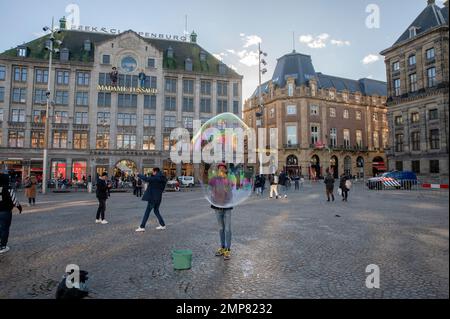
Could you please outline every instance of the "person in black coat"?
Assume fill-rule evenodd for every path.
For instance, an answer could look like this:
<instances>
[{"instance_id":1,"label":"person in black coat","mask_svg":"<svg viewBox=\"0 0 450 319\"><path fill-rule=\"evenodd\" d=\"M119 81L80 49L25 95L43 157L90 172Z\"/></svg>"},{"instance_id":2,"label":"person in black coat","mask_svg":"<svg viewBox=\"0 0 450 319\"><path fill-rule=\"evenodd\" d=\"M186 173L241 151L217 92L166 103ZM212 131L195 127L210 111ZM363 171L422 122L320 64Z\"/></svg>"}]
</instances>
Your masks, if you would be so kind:
<instances>
[{"instance_id":1,"label":"person in black coat","mask_svg":"<svg viewBox=\"0 0 450 319\"><path fill-rule=\"evenodd\" d=\"M334 192L334 186L335 180L331 173L330 172L328 168L326 171L326 176L324 180L326 190L327 200L329 203L330 201L330 196L332 199L332 201L335 201Z\"/></svg>"},{"instance_id":2,"label":"person in black coat","mask_svg":"<svg viewBox=\"0 0 450 319\"><path fill-rule=\"evenodd\" d=\"M111 186L107 181L107 174L105 171L100 178L98 180L96 187L96 196L99 202L99 205L96 216L96 223L106 224L109 223L105 220L106 200L108 199Z\"/></svg>"},{"instance_id":3,"label":"person in black coat","mask_svg":"<svg viewBox=\"0 0 450 319\"><path fill-rule=\"evenodd\" d=\"M342 193L342 200L346 202L348 201L348 194L349 190L347 187L347 182L349 179L349 177L347 175L343 174L340 179L340 186Z\"/></svg>"},{"instance_id":4,"label":"person in black coat","mask_svg":"<svg viewBox=\"0 0 450 319\"><path fill-rule=\"evenodd\" d=\"M144 232L150 214L153 209L158 220L160 225L155 229L162 230L166 229L165 222L160 214L159 209L162 200L162 196L167 182L167 178L162 174L159 168L154 168L151 176L150 177L140 174L137 175L142 181L148 183L147 188L142 198L143 201L148 201L147 206L142 222L140 226L135 232Z\"/></svg>"},{"instance_id":5,"label":"person in black coat","mask_svg":"<svg viewBox=\"0 0 450 319\"><path fill-rule=\"evenodd\" d=\"M22 207L16 198L15 190L10 187L9 174L0 173L0 191L1 195L0 208L0 255L7 252L11 249L6 246L8 242L10 228L12 220L12 211L14 207L18 207L20 214L22 211Z\"/></svg>"}]
</instances>

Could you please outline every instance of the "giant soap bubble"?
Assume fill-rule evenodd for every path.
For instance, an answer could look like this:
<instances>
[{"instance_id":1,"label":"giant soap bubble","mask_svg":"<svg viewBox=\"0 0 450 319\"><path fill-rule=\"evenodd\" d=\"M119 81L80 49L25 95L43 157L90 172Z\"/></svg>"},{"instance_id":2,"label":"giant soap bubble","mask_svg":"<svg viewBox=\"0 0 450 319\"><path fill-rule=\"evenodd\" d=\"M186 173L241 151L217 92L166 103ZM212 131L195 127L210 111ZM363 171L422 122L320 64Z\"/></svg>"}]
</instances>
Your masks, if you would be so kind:
<instances>
[{"instance_id":1,"label":"giant soap bubble","mask_svg":"<svg viewBox=\"0 0 450 319\"><path fill-rule=\"evenodd\" d=\"M253 187L253 169L245 163L244 148L244 137L251 133L251 129L240 119L235 115L231 113L223 113L211 119L205 123L193 138L192 142L194 159L197 159L197 163L201 160L201 172L200 181L205 197L212 206L220 208L230 208L235 207L243 202L250 197Z\"/></svg>"}]
</instances>

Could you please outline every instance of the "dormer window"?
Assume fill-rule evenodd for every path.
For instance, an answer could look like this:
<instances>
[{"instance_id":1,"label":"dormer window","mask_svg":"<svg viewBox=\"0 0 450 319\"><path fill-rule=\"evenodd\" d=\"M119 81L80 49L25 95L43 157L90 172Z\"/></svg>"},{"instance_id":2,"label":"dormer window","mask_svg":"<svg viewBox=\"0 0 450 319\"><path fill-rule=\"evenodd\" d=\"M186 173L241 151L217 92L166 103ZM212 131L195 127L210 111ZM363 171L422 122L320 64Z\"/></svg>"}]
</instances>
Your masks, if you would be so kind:
<instances>
[{"instance_id":1,"label":"dormer window","mask_svg":"<svg viewBox=\"0 0 450 319\"><path fill-rule=\"evenodd\" d=\"M91 50L91 41L89 40L85 40L84 43L84 51L90 52Z\"/></svg>"},{"instance_id":2,"label":"dormer window","mask_svg":"<svg viewBox=\"0 0 450 319\"><path fill-rule=\"evenodd\" d=\"M171 48L170 46L167 50L167 57L173 59L174 54L172 46Z\"/></svg>"},{"instance_id":3,"label":"dormer window","mask_svg":"<svg viewBox=\"0 0 450 319\"><path fill-rule=\"evenodd\" d=\"M200 61L202 62L206 62L206 57L207 59L206 53L207 52L201 51L200 54Z\"/></svg>"},{"instance_id":4,"label":"dormer window","mask_svg":"<svg viewBox=\"0 0 450 319\"><path fill-rule=\"evenodd\" d=\"M409 38L412 38L416 36L417 34L417 28L413 26L409 29Z\"/></svg>"},{"instance_id":5,"label":"dormer window","mask_svg":"<svg viewBox=\"0 0 450 319\"><path fill-rule=\"evenodd\" d=\"M27 57L28 55L28 48L26 47L19 47L17 50L17 56L20 57Z\"/></svg>"},{"instance_id":6,"label":"dormer window","mask_svg":"<svg viewBox=\"0 0 450 319\"><path fill-rule=\"evenodd\" d=\"M63 62L67 62L69 61L69 57L70 53L68 48L63 48L62 50L61 48L60 55L60 61Z\"/></svg>"},{"instance_id":7,"label":"dormer window","mask_svg":"<svg viewBox=\"0 0 450 319\"><path fill-rule=\"evenodd\" d=\"M220 63L218 67L219 71L219 74L224 75L226 74L226 67L224 63Z\"/></svg>"},{"instance_id":8,"label":"dormer window","mask_svg":"<svg viewBox=\"0 0 450 319\"><path fill-rule=\"evenodd\" d=\"M193 71L193 64L191 59L189 58L188 57L185 61L185 71Z\"/></svg>"},{"instance_id":9,"label":"dormer window","mask_svg":"<svg viewBox=\"0 0 450 319\"><path fill-rule=\"evenodd\" d=\"M288 96L291 97L294 95L294 87L293 83L289 83L288 86Z\"/></svg>"}]
</instances>

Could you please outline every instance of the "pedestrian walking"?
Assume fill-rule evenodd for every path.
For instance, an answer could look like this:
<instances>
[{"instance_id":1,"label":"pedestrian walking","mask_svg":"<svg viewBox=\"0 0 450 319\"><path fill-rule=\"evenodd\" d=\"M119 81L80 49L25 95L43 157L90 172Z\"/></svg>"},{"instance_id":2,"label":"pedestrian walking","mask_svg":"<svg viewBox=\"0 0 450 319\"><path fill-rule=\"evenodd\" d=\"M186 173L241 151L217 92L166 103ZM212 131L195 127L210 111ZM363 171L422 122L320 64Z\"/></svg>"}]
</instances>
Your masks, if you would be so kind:
<instances>
[{"instance_id":1,"label":"pedestrian walking","mask_svg":"<svg viewBox=\"0 0 450 319\"><path fill-rule=\"evenodd\" d=\"M133 175L132 179L133 195L137 196L137 180Z\"/></svg>"},{"instance_id":2,"label":"pedestrian walking","mask_svg":"<svg viewBox=\"0 0 450 319\"><path fill-rule=\"evenodd\" d=\"M326 176L324 180L326 190L327 200L329 203L330 201L330 196L333 202L334 200L335 202L334 191L334 186L335 180L331 173L329 169L327 169L326 172Z\"/></svg>"},{"instance_id":3,"label":"pedestrian walking","mask_svg":"<svg viewBox=\"0 0 450 319\"><path fill-rule=\"evenodd\" d=\"M340 189L341 187L343 201L348 202L348 194L350 190L351 186L351 182L349 177L345 174L342 174L340 180Z\"/></svg>"},{"instance_id":4,"label":"pedestrian walking","mask_svg":"<svg viewBox=\"0 0 450 319\"><path fill-rule=\"evenodd\" d=\"M297 173L293 178L294 182L294 188L295 190L299 190L300 188L300 177Z\"/></svg>"},{"instance_id":5,"label":"pedestrian walking","mask_svg":"<svg viewBox=\"0 0 450 319\"><path fill-rule=\"evenodd\" d=\"M159 208L162 201L162 195L166 186L167 182L167 178L162 174L159 168L154 168L151 176L148 177L139 173L137 177L148 184L142 200L147 202L147 207L145 211L143 219L140 226L135 232L144 232L149 217L152 210L153 210L159 222L159 226L155 229L161 230L165 230L166 226L164 221L159 211Z\"/></svg>"},{"instance_id":6,"label":"pedestrian walking","mask_svg":"<svg viewBox=\"0 0 450 319\"><path fill-rule=\"evenodd\" d=\"M279 176L275 173L270 175L269 174L270 190L270 198L273 198L274 193L277 200L279 197L278 190Z\"/></svg>"},{"instance_id":7,"label":"pedestrian walking","mask_svg":"<svg viewBox=\"0 0 450 319\"><path fill-rule=\"evenodd\" d=\"M3 254L9 251L10 249L7 245L8 243L10 228L12 220L12 211L16 206L21 214L22 212L22 207L18 201L16 197L15 191L10 186L9 175L7 174L0 173L0 190L1 194L0 209L0 254Z\"/></svg>"},{"instance_id":8,"label":"pedestrian walking","mask_svg":"<svg viewBox=\"0 0 450 319\"><path fill-rule=\"evenodd\" d=\"M266 178L264 174L261 174L260 177L261 192L261 196L263 196L265 188L266 180Z\"/></svg>"},{"instance_id":9,"label":"pedestrian walking","mask_svg":"<svg viewBox=\"0 0 450 319\"><path fill-rule=\"evenodd\" d=\"M103 172L97 183L96 188L96 196L99 202L99 205L96 216L96 223L107 224L108 224L108 222L105 218L106 204L106 202L110 195L109 191L111 187L111 184L106 181L108 177L106 172Z\"/></svg>"},{"instance_id":10,"label":"pedestrian walking","mask_svg":"<svg viewBox=\"0 0 450 319\"><path fill-rule=\"evenodd\" d=\"M280 192L284 194L284 198L287 198L288 196L287 194L289 186L289 178L285 172L283 170L279 175L279 185L281 185L281 189Z\"/></svg>"},{"instance_id":11,"label":"pedestrian walking","mask_svg":"<svg viewBox=\"0 0 450 319\"><path fill-rule=\"evenodd\" d=\"M254 185L255 191L257 196L261 196L262 192L261 190L262 188L261 181L262 183L261 176L262 175L258 175L255 177L255 181Z\"/></svg>"},{"instance_id":12,"label":"pedestrian walking","mask_svg":"<svg viewBox=\"0 0 450 319\"><path fill-rule=\"evenodd\" d=\"M30 206L35 205L36 201L37 185L37 181L35 176L31 176L33 177L27 177L25 180L25 186L24 184L25 190L25 195L28 199L28 205Z\"/></svg>"},{"instance_id":13,"label":"pedestrian walking","mask_svg":"<svg viewBox=\"0 0 450 319\"><path fill-rule=\"evenodd\" d=\"M141 180L138 176L137 178L136 187L136 196L140 198L141 196L142 198L142 191L143 185L142 178Z\"/></svg>"}]
</instances>

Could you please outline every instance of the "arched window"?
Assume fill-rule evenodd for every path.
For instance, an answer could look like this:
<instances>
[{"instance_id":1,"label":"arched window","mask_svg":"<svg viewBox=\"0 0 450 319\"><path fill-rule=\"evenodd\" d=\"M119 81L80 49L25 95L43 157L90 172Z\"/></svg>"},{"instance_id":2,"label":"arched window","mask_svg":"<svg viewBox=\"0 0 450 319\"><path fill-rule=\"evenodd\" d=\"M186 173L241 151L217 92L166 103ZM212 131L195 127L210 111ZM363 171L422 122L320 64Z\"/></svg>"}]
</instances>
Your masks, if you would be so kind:
<instances>
[{"instance_id":1,"label":"arched window","mask_svg":"<svg viewBox=\"0 0 450 319\"><path fill-rule=\"evenodd\" d=\"M352 171L351 169L352 167L352 161L350 156L346 156L344 159L344 173L347 175L351 175Z\"/></svg>"}]
</instances>

